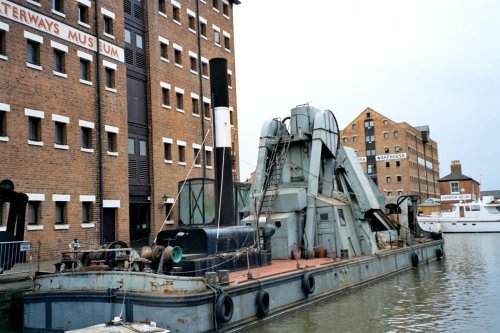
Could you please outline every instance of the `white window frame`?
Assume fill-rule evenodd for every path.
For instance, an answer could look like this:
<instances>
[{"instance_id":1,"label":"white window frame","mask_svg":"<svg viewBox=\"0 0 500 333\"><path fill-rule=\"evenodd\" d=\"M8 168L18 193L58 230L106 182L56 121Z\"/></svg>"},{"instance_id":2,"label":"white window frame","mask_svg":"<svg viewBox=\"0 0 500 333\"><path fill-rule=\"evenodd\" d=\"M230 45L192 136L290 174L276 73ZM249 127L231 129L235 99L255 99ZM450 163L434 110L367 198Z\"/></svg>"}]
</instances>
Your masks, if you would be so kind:
<instances>
[{"instance_id":1,"label":"white window frame","mask_svg":"<svg viewBox=\"0 0 500 333\"><path fill-rule=\"evenodd\" d=\"M41 36L35 34L28 31L24 31L24 38L27 39L31 40L41 45L43 42L44 38ZM26 66L30 68L35 69L40 71L43 69L41 65L37 65L26 62Z\"/></svg>"},{"instance_id":2,"label":"white window frame","mask_svg":"<svg viewBox=\"0 0 500 333\"><path fill-rule=\"evenodd\" d=\"M54 121L54 123L58 122L60 123L69 124L70 120L70 118L68 117L55 114L52 114L52 121ZM54 148L58 149L67 150L69 149L69 145L65 144L63 145L54 143Z\"/></svg>"},{"instance_id":3,"label":"white window frame","mask_svg":"<svg viewBox=\"0 0 500 333\"><path fill-rule=\"evenodd\" d=\"M174 0L171 0L171 2L172 6L176 7L179 11L180 13L181 8L181 4L178 2ZM174 18L172 18L173 22L179 25L181 25L181 22L177 20Z\"/></svg>"},{"instance_id":4,"label":"white window frame","mask_svg":"<svg viewBox=\"0 0 500 333\"><path fill-rule=\"evenodd\" d=\"M9 32L9 25L3 22L0 22L0 30L2 30L6 32ZM0 55L0 59L4 60L8 60L8 56L6 55Z\"/></svg>"},{"instance_id":5,"label":"white window frame","mask_svg":"<svg viewBox=\"0 0 500 333\"><path fill-rule=\"evenodd\" d=\"M93 56L90 54L77 50L77 56L82 59L85 59L86 61L93 62ZM79 77L79 82L83 84L85 84L91 86L93 85L92 81L84 80L80 78ZM80 74L79 75L80 77Z\"/></svg>"},{"instance_id":6,"label":"white window frame","mask_svg":"<svg viewBox=\"0 0 500 333\"><path fill-rule=\"evenodd\" d=\"M0 103L0 112L10 112L11 109L9 104L4 103ZM4 142L8 142L9 141L9 137L7 136L0 136L0 141Z\"/></svg>"},{"instance_id":7,"label":"white window frame","mask_svg":"<svg viewBox=\"0 0 500 333\"><path fill-rule=\"evenodd\" d=\"M191 69L191 58L195 58L196 59L196 63L198 63L198 57L197 53L193 52L194 51L189 51L190 62L189 67L191 73L195 75L199 74L197 69L195 70Z\"/></svg>"},{"instance_id":8,"label":"white window frame","mask_svg":"<svg viewBox=\"0 0 500 333\"><path fill-rule=\"evenodd\" d=\"M120 134L119 133L119 128L114 126L106 125L105 126L105 132L108 132L113 133L116 135ZM107 151L107 155L112 156L119 156L119 155L118 151L115 152ZM118 150L118 147L117 148Z\"/></svg>"},{"instance_id":9,"label":"white window frame","mask_svg":"<svg viewBox=\"0 0 500 333\"><path fill-rule=\"evenodd\" d=\"M187 144L186 141L176 140L177 147L178 146L183 146L184 148L184 158L185 160L181 162L179 159L178 163L180 165L181 165L185 166L186 164L186 148Z\"/></svg>"},{"instance_id":10,"label":"white window frame","mask_svg":"<svg viewBox=\"0 0 500 333\"><path fill-rule=\"evenodd\" d=\"M158 36L159 41L162 45L163 44L167 45L167 49L170 44L170 41L167 39L161 36ZM160 54L160 59L165 62L169 63L169 59L167 58L161 57L161 55Z\"/></svg>"},{"instance_id":11,"label":"white window frame","mask_svg":"<svg viewBox=\"0 0 500 333\"><path fill-rule=\"evenodd\" d=\"M195 149L197 149L199 150L198 154L202 154L202 146L200 144L192 143L193 153ZM193 154L193 166L197 168L201 168L202 165L200 164L196 164L195 156ZM201 155L200 157L200 162L201 160Z\"/></svg>"},{"instance_id":12,"label":"white window frame","mask_svg":"<svg viewBox=\"0 0 500 333\"><path fill-rule=\"evenodd\" d=\"M160 81L160 87L163 89L167 89L170 93L171 89L171 85L162 81ZM167 109L171 109L171 105L172 104L168 105L163 104L163 95L162 98L162 107Z\"/></svg>"},{"instance_id":13,"label":"white window frame","mask_svg":"<svg viewBox=\"0 0 500 333\"><path fill-rule=\"evenodd\" d=\"M24 111L25 111L25 115L29 117L33 117L37 118L44 119L44 112L42 111L31 109L25 108ZM44 146L43 140L39 141L33 141L28 139L28 141L27 141L29 145L42 146Z\"/></svg>"},{"instance_id":14,"label":"white window frame","mask_svg":"<svg viewBox=\"0 0 500 333\"><path fill-rule=\"evenodd\" d=\"M162 143L166 143L171 145L172 148L173 146L173 139L171 138L166 137L162 137ZM164 158L164 163L168 164L172 164L173 162L172 160L168 160Z\"/></svg>"},{"instance_id":15,"label":"white window frame","mask_svg":"<svg viewBox=\"0 0 500 333\"><path fill-rule=\"evenodd\" d=\"M172 44L172 45L174 49L174 63L176 67L183 68L183 65L176 62L175 55L175 51L177 51L181 52L181 56L182 58L183 47L175 43Z\"/></svg>"},{"instance_id":16,"label":"white window frame","mask_svg":"<svg viewBox=\"0 0 500 333\"><path fill-rule=\"evenodd\" d=\"M95 129L95 126L93 122L91 122L83 120L79 120L79 126L82 127L89 128L93 130ZM92 148L86 148L80 147L80 150L83 152L90 153L94 153L94 149Z\"/></svg>"},{"instance_id":17,"label":"white window frame","mask_svg":"<svg viewBox=\"0 0 500 333\"><path fill-rule=\"evenodd\" d=\"M460 194L460 186L459 181L450 181L450 194ZM453 187L455 187L452 185L456 185L457 190L455 191L453 191Z\"/></svg>"},{"instance_id":18,"label":"white window frame","mask_svg":"<svg viewBox=\"0 0 500 333\"><path fill-rule=\"evenodd\" d=\"M188 8L187 7L186 12L188 16L188 21L190 16L191 17L194 18L196 24L196 13L191 10ZM196 30L191 29L188 23L188 30L193 33L196 34Z\"/></svg>"},{"instance_id":19,"label":"white window frame","mask_svg":"<svg viewBox=\"0 0 500 333\"><path fill-rule=\"evenodd\" d=\"M215 40L215 36L214 39L214 44L219 47L222 47L221 40L222 36L221 32L221 28L213 24L212 27L213 31L217 31L219 34L219 42L218 44Z\"/></svg>"},{"instance_id":20,"label":"white window frame","mask_svg":"<svg viewBox=\"0 0 500 333\"><path fill-rule=\"evenodd\" d=\"M185 109L184 93L184 89L177 87L175 87L174 92L175 90L175 95L176 111L183 113L185 113ZM179 94L183 95L183 109L179 109L178 107L177 98L177 94Z\"/></svg>"},{"instance_id":21,"label":"white window frame","mask_svg":"<svg viewBox=\"0 0 500 333\"><path fill-rule=\"evenodd\" d=\"M66 203L71 201L71 196L67 194L53 194L52 197L52 201L55 202L64 202ZM70 226L69 225L69 221L65 221L68 223L60 224L54 224L54 230L68 230ZM68 205L66 205L66 214L68 214Z\"/></svg>"},{"instance_id":22,"label":"white window frame","mask_svg":"<svg viewBox=\"0 0 500 333\"><path fill-rule=\"evenodd\" d=\"M105 8L101 7L101 13L102 15L107 17L115 21L116 17L115 13ZM103 27L103 32L104 36L109 37L107 38L115 39L115 36L112 34L111 34L104 32L104 28Z\"/></svg>"},{"instance_id":23,"label":"white window frame","mask_svg":"<svg viewBox=\"0 0 500 333\"><path fill-rule=\"evenodd\" d=\"M201 57L201 62L207 65L207 69L208 67L209 62L207 58L203 57ZM201 73L203 78L208 80L209 78L209 76L205 75L202 73Z\"/></svg>"}]
</instances>

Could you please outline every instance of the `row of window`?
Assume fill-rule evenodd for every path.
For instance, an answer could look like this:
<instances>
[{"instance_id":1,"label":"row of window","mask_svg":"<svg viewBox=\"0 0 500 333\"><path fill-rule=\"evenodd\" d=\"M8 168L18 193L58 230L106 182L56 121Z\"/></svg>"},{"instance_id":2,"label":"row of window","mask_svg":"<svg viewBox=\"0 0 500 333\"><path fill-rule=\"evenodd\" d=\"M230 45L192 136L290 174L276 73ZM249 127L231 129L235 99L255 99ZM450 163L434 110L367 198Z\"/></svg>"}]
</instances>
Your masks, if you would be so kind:
<instances>
[{"instance_id":1,"label":"row of window","mask_svg":"<svg viewBox=\"0 0 500 333\"><path fill-rule=\"evenodd\" d=\"M205 167L209 168L213 168L213 158L212 154L213 148L206 145L204 152L202 150L202 146L198 144L192 143L192 151L193 163L194 167L201 167L202 156L202 152L204 154ZM167 138L165 137L162 139L164 147L164 162L168 164L172 164L173 160L174 140L171 138ZM186 165L186 151L187 143L184 141L178 140L176 141L177 149L177 160L179 165ZM131 143L129 138L129 154L133 154L133 151L131 151Z\"/></svg>"},{"instance_id":2,"label":"row of window","mask_svg":"<svg viewBox=\"0 0 500 333\"><path fill-rule=\"evenodd\" d=\"M386 196L388 197L392 197L393 193L392 191L386 191ZM402 196L403 194L403 190L398 190L397 193L398 196Z\"/></svg>"},{"instance_id":3,"label":"row of window","mask_svg":"<svg viewBox=\"0 0 500 333\"><path fill-rule=\"evenodd\" d=\"M219 13L222 8L222 13L225 18L230 19L230 11L231 7L228 1L224 0L211 0L211 4L213 11ZM171 0L172 8L172 15L174 19L180 23L181 22L180 11L181 6L176 0ZM158 11L162 14L166 16L167 14L167 0L158 0ZM206 4L206 0L198 0L205 4Z\"/></svg>"},{"instance_id":4,"label":"row of window","mask_svg":"<svg viewBox=\"0 0 500 333\"><path fill-rule=\"evenodd\" d=\"M161 103L163 108L170 109L172 108L171 95L175 92L175 106L177 111L184 113L186 105L185 104L185 94L184 89L176 87L172 90L170 84L164 82L160 82L161 94ZM189 107L191 110L193 116L200 117L202 113L207 120L211 118L210 98L203 96L202 101L200 101L199 95L191 92L190 97L190 103ZM234 114L233 109L234 108L230 107L230 124L234 126Z\"/></svg>"},{"instance_id":5,"label":"row of window","mask_svg":"<svg viewBox=\"0 0 500 333\"><path fill-rule=\"evenodd\" d=\"M41 217L42 205L45 201L45 195L41 194L31 194L27 207L27 211L26 220L27 220L28 230L39 230L43 229L41 222ZM70 199L70 195L53 195L54 215L54 225L56 229L66 229L69 227L68 222L68 203ZM81 214L81 222L83 226L90 227L92 212L92 205L95 200L95 196L80 196ZM7 202L0 202L0 225L5 225L9 208Z\"/></svg>"},{"instance_id":6,"label":"row of window","mask_svg":"<svg viewBox=\"0 0 500 333\"><path fill-rule=\"evenodd\" d=\"M365 128L369 128L374 127L374 121L371 119L367 120L365 120L364 124ZM353 131L357 131L358 127L359 126L355 123L351 125L351 127ZM388 125L388 120L384 119L382 122L383 127L387 127Z\"/></svg>"},{"instance_id":7,"label":"row of window","mask_svg":"<svg viewBox=\"0 0 500 333\"><path fill-rule=\"evenodd\" d=\"M375 136L373 135L366 135L365 137L365 141L368 142L374 142L375 140ZM388 132L383 132L383 137L386 141L387 140L390 138L390 133ZM393 133L393 137L394 139L398 139L399 137L399 133L398 131L394 131ZM343 137L342 139L342 143L346 144L349 142L349 138L347 137ZM352 138L352 142L355 143L359 142L358 141L358 137L357 136L353 136Z\"/></svg>"},{"instance_id":8,"label":"row of window","mask_svg":"<svg viewBox=\"0 0 500 333\"><path fill-rule=\"evenodd\" d=\"M24 36L26 40L26 65L30 68L42 71L41 53L41 46L44 42L44 38L40 36L24 30ZM51 40L50 45L52 49L52 54L53 74L60 77L67 78L68 74L66 66L69 49L67 45ZM91 64L93 60L93 55L77 50L76 54L79 59L79 82L88 85L92 85L91 68ZM115 76L115 72L117 68L117 64L103 60L105 79L105 86L106 90L116 93ZM1 23L0 26L0 59L8 60L7 53L6 34L9 30L9 25ZM48 52L43 52L43 54L51 54Z\"/></svg>"},{"instance_id":9,"label":"row of window","mask_svg":"<svg viewBox=\"0 0 500 333\"><path fill-rule=\"evenodd\" d=\"M182 54L183 50L183 47L175 43L170 48L170 41L162 36L159 36L160 50L160 59L165 62L169 63L172 55L175 66L182 68L184 67ZM198 56L194 51L189 51L189 68L191 73L198 76L199 69ZM204 79L209 79L208 59L201 57L201 74ZM227 78L228 84L229 89L232 89L232 71L228 70ZM131 34L129 30L125 30L125 37L128 42L131 42ZM143 47L141 38L137 39L141 36L136 34L136 44L140 43L141 47Z\"/></svg>"},{"instance_id":10,"label":"row of window","mask_svg":"<svg viewBox=\"0 0 500 333\"><path fill-rule=\"evenodd\" d=\"M212 32L214 44L220 47L224 46L226 51L231 51L231 46L230 33L223 31L221 32L221 28L215 25L212 25ZM179 25L182 25L182 21L181 16L182 16L181 5L176 1L171 0L171 15L174 22ZM188 30L196 34L197 30L197 26L196 13L188 8L186 10L188 22ZM199 19L200 24L199 28L201 37L208 40L208 21L204 18L200 16ZM167 12L167 0L159 0L158 9L159 14L165 17L168 17ZM229 18L229 4L223 1L223 7L228 9L226 17ZM215 9L219 7L219 0L214 0L213 7ZM223 9L224 13L227 9Z\"/></svg>"},{"instance_id":11,"label":"row of window","mask_svg":"<svg viewBox=\"0 0 500 333\"><path fill-rule=\"evenodd\" d=\"M45 112L37 110L25 109L25 114L28 119L28 144L36 146L44 146L42 126L42 121L45 117ZM67 138L68 134L67 128L70 122L70 117L52 114L52 120L54 123L54 147L60 149L69 149ZM89 121L79 120L79 124L81 133L81 151L90 153L94 153L93 144L93 137L94 123ZM9 141L8 132L8 115L10 111L10 105L6 104L0 103L0 141ZM117 135L120 131L117 127L106 125L105 129L107 136L107 149L108 155L117 156Z\"/></svg>"},{"instance_id":12,"label":"row of window","mask_svg":"<svg viewBox=\"0 0 500 333\"><path fill-rule=\"evenodd\" d=\"M77 24L86 28L90 28L91 21L90 10L91 5L92 5L90 0L76 0L78 4L77 9ZM112 12L104 8L101 8L101 12L103 15L103 29L104 35L114 40L114 26L115 14ZM65 18L66 16L66 4L64 0L52 0L51 9L52 13ZM41 7L40 0L25 0L29 3Z\"/></svg>"}]
</instances>

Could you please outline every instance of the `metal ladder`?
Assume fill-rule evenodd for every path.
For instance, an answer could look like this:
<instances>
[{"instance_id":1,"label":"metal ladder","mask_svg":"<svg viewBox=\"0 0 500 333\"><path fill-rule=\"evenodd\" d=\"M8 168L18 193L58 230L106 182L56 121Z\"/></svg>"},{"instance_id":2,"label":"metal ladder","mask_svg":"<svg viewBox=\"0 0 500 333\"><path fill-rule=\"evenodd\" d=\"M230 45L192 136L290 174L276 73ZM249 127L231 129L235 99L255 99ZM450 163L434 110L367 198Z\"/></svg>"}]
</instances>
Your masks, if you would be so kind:
<instances>
[{"instance_id":1,"label":"metal ladder","mask_svg":"<svg viewBox=\"0 0 500 333\"><path fill-rule=\"evenodd\" d=\"M274 146L266 171L266 179L263 186L262 193L262 198L259 207L257 216L263 215L269 216L272 211L273 205L278 192L278 188L281 181L281 177L284 164L285 165L290 142L290 137L288 134L282 135L278 134L278 141Z\"/></svg>"}]
</instances>

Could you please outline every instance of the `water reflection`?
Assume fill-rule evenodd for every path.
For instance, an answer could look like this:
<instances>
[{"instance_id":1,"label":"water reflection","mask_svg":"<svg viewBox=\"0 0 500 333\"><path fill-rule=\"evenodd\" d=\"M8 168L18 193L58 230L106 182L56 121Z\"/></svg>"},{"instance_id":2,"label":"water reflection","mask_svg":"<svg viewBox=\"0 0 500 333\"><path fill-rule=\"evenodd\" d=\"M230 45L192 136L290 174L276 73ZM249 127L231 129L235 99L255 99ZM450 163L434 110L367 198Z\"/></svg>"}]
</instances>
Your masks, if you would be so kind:
<instances>
[{"instance_id":1,"label":"water reflection","mask_svg":"<svg viewBox=\"0 0 500 333\"><path fill-rule=\"evenodd\" d=\"M419 269L413 269L323 302L291 313L254 328L251 332L277 332L281 333L304 332L500 332L500 317L497 312L500 305L500 263L498 259L500 252L500 234L446 234L445 239L445 253L446 257L444 261L421 265Z\"/></svg>"}]
</instances>

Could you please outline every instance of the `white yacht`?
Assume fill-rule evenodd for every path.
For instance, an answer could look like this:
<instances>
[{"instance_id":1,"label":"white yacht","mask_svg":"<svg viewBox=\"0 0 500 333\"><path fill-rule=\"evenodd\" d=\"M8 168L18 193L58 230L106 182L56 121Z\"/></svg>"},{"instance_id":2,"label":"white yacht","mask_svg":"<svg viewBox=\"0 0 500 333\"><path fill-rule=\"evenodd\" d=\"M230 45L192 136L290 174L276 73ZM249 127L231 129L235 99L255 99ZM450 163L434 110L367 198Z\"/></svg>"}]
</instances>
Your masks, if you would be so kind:
<instances>
[{"instance_id":1,"label":"white yacht","mask_svg":"<svg viewBox=\"0 0 500 333\"><path fill-rule=\"evenodd\" d=\"M432 232L455 233L490 232L500 232L500 203L495 202L492 197L486 197L476 202L462 202L453 205L453 210L449 212L434 213L430 215L419 215L417 218L419 225L423 230Z\"/></svg>"}]
</instances>

